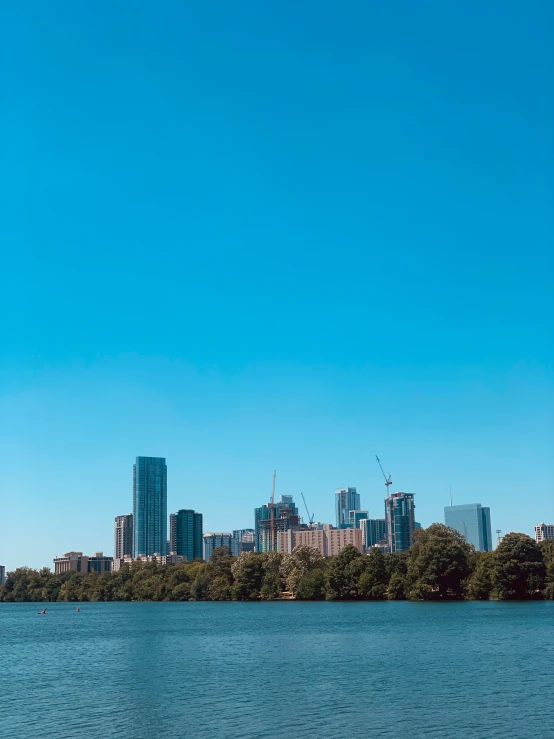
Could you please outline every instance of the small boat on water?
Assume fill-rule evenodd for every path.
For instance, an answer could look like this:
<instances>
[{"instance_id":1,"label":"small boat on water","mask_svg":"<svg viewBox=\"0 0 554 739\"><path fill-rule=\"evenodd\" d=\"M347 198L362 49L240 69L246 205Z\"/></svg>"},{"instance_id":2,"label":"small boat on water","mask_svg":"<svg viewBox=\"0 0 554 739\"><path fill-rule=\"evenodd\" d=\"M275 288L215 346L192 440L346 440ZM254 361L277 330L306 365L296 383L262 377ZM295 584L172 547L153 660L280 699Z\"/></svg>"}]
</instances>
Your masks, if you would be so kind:
<instances>
[{"instance_id":1,"label":"small boat on water","mask_svg":"<svg viewBox=\"0 0 554 739\"><path fill-rule=\"evenodd\" d=\"M40 611L39 610L38 615L46 615L46 609L44 609Z\"/></svg>"}]
</instances>

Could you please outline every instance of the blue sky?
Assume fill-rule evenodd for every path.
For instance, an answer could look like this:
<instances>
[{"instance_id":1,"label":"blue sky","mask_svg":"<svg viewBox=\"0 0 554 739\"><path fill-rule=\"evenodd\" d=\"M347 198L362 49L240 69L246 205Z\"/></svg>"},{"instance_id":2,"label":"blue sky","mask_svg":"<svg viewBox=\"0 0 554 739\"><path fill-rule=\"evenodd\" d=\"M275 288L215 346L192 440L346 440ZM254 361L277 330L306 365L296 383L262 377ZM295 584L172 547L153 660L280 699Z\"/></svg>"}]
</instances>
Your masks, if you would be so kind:
<instances>
[{"instance_id":1,"label":"blue sky","mask_svg":"<svg viewBox=\"0 0 554 739\"><path fill-rule=\"evenodd\" d=\"M442 518L451 484L455 502L490 504L493 529L531 531L536 522L554 522L553 234L553 74L549 44L554 12L549 2L390 2L295 2L273 3L30 2L5 8L1 33L4 52L1 209L2 266L0 368L1 564L42 566L67 549L113 551L113 517L132 508L132 464L137 455L167 456L169 511L191 506L204 513L205 531L252 526L253 507L267 501L275 467L278 493L305 495L318 520L333 521L333 489L355 484L371 516L383 516L383 481L373 455L379 454L397 489L416 493L417 518L425 525Z\"/></svg>"}]
</instances>

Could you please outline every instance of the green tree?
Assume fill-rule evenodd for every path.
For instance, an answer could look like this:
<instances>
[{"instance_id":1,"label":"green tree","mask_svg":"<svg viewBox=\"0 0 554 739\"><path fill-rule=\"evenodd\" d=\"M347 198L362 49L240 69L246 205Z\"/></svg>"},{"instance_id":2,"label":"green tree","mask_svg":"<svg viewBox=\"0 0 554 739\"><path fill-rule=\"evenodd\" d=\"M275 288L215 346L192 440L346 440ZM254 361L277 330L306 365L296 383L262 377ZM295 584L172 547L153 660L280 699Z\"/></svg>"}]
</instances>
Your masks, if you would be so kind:
<instances>
[{"instance_id":1,"label":"green tree","mask_svg":"<svg viewBox=\"0 0 554 739\"><path fill-rule=\"evenodd\" d=\"M544 598L550 600L554 600L554 540L544 540L539 544L545 565L545 581Z\"/></svg>"},{"instance_id":2,"label":"green tree","mask_svg":"<svg viewBox=\"0 0 554 739\"><path fill-rule=\"evenodd\" d=\"M364 556L352 545L347 545L339 554L332 558L327 568L326 595L327 599L332 600L337 600L354 599L358 597L358 585L359 579L364 567Z\"/></svg>"},{"instance_id":3,"label":"green tree","mask_svg":"<svg viewBox=\"0 0 554 739\"><path fill-rule=\"evenodd\" d=\"M494 566L492 575L493 597L499 600L519 600L541 598L545 587L546 568L543 558L543 552L537 543L527 535L519 533L510 533L504 537L494 553Z\"/></svg>"},{"instance_id":4,"label":"green tree","mask_svg":"<svg viewBox=\"0 0 554 739\"><path fill-rule=\"evenodd\" d=\"M244 553L233 562L232 571L234 582L232 589L232 595L233 599L243 601L254 600L259 597L264 575L263 560L260 555L253 553Z\"/></svg>"},{"instance_id":5,"label":"green tree","mask_svg":"<svg viewBox=\"0 0 554 739\"><path fill-rule=\"evenodd\" d=\"M300 579L297 584L295 593L297 600L321 600L325 599L326 593L326 585L325 572L323 568L319 567L305 573Z\"/></svg>"},{"instance_id":6,"label":"green tree","mask_svg":"<svg viewBox=\"0 0 554 739\"><path fill-rule=\"evenodd\" d=\"M421 529L414 534L414 542L408 553L407 579L410 598L421 600L443 599L448 598L458 599L462 597L465 581L470 573L470 559L473 549L459 532L436 522L426 529Z\"/></svg>"},{"instance_id":7,"label":"green tree","mask_svg":"<svg viewBox=\"0 0 554 739\"><path fill-rule=\"evenodd\" d=\"M359 597L371 600L380 600L385 598L389 579L386 566L384 555L379 549L375 549L366 558L364 562L364 568L358 582L358 589Z\"/></svg>"},{"instance_id":8,"label":"green tree","mask_svg":"<svg viewBox=\"0 0 554 739\"><path fill-rule=\"evenodd\" d=\"M473 571L469 579L467 587L467 595L470 599L483 600L489 600L493 587L493 572L495 564L495 552L476 552L473 561Z\"/></svg>"},{"instance_id":9,"label":"green tree","mask_svg":"<svg viewBox=\"0 0 554 739\"><path fill-rule=\"evenodd\" d=\"M281 575L288 590L296 595L299 583L304 576L315 569L323 570L324 566L324 559L319 550L308 546L297 546L291 554L284 558L281 567Z\"/></svg>"}]
</instances>

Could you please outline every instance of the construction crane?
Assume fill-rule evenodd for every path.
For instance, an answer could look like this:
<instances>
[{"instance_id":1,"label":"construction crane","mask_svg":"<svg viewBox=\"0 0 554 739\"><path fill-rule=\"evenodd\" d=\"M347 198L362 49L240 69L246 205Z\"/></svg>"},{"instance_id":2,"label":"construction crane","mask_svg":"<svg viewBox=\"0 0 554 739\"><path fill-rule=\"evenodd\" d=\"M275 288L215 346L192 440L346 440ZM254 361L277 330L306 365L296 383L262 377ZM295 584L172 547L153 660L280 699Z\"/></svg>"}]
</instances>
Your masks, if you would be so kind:
<instances>
[{"instance_id":1,"label":"construction crane","mask_svg":"<svg viewBox=\"0 0 554 739\"><path fill-rule=\"evenodd\" d=\"M389 496L389 486L392 485L391 475L389 475L387 479L387 477L382 466L378 456L376 454L376 459L383 475L385 479L386 493L386 498L390 497Z\"/></svg>"},{"instance_id":2,"label":"construction crane","mask_svg":"<svg viewBox=\"0 0 554 739\"><path fill-rule=\"evenodd\" d=\"M310 526L313 524L314 517L314 513L310 515L309 511L303 491L301 494L307 513Z\"/></svg>"},{"instance_id":3,"label":"construction crane","mask_svg":"<svg viewBox=\"0 0 554 739\"><path fill-rule=\"evenodd\" d=\"M275 496L276 478L276 470L274 470L273 477L272 492L271 496L270 509L270 552L275 550L274 542L275 536L274 528L275 524L275 507L274 500Z\"/></svg>"}]
</instances>

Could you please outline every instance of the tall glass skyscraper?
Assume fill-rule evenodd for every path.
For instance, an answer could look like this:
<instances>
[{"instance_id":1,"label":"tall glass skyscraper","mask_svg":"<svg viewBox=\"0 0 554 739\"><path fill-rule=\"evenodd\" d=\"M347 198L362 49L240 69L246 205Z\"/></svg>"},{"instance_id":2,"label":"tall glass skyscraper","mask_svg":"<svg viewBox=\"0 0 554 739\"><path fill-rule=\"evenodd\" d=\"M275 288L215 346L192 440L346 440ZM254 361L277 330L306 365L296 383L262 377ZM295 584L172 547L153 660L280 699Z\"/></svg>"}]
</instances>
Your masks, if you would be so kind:
<instances>
[{"instance_id":1,"label":"tall glass skyscraper","mask_svg":"<svg viewBox=\"0 0 554 739\"><path fill-rule=\"evenodd\" d=\"M356 487L347 487L349 488L335 489L336 524L337 528L343 529L349 527L349 511L356 511L360 509L360 496L356 491Z\"/></svg>"},{"instance_id":2,"label":"tall glass skyscraper","mask_svg":"<svg viewBox=\"0 0 554 739\"><path fill-rule=\"evenodd\" d=\"M410 548L415 527L414 511L415 507L414 502L414 494L401 492L397 492L390 495L385 501L386 525L388 541L388 547L391 552L404 551Z\"/></svg>"},{"instance_id":3,"label":"tall glass skyscraper","mask_svg":"<svg viewBox=\"0 0 554 739\"><path fill-rule=\"evenodd\" d=\"M137 457L133 470L133 549L134 557L141 555L166 554L167 544L167 467L165 458L147 457Z\"/></svg>"},{"instance_id":4,"label":"tall glass skyscraper","mask_svg":"<svg viewBox=\"0 0 554 739\"><path fill-rule=\"evenodd\" d=\"M203 555L203 518L201 514L189 509L181 509L176 513L170 515L170 550L185 558L189 561L196 559L202 559Z\"/></svg>"},{"instance_id":5,"label":"tall glass skyscraper","mask_svg":"<svg viewBox=\"0 0 554 739\"><path fill-rule=\"evenodd\" d=\"M462 534L468 543L473 545L477 551L492 551L492 536L490 518L490 507L483 507L479 504L467 504L465 505L448 506L444 508L445 518L445 524Z\"/></svg>"}]
</instances>

